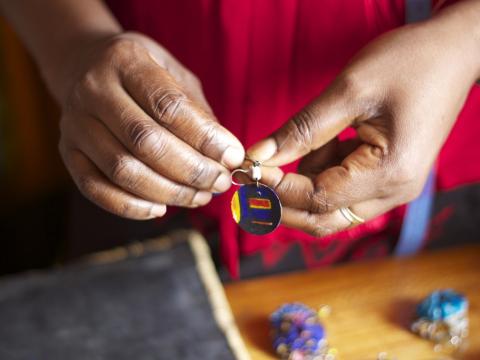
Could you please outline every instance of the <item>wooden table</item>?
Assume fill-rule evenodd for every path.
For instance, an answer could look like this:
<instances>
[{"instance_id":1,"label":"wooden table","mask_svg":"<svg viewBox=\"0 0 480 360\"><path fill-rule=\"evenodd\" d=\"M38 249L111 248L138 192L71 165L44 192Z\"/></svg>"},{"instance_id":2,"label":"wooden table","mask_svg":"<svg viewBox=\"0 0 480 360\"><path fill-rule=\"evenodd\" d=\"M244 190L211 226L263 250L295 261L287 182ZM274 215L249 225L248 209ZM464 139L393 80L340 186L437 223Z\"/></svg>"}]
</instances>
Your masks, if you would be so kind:
<instances>
[{"instance_id":1,"label":"wooden table","mask_svg":"<svg viewBox=\"0 0 480 360\"><path fill-rule=\"evenodd\" d=\"M322 304L331 305L332 313L324 322L330 344L338 350L339 359L375 360L379 352L386 352L400 360L423 360L448 359L433 351L432 344L411 333L409 327L417 302L433 290L441 288L452 288L467 295L470 302L470 332L468 349L463 355L455 358L480 360L480 245L461 248L444 250L405 259L391 259L343 265L332 268L307 271L237 282L226 285L226 292L241 334L251 355L254 360L275 359L268 334L269 330L268 315L282 303L299 301L317 309Z\"/></svg>"}]
</instances>

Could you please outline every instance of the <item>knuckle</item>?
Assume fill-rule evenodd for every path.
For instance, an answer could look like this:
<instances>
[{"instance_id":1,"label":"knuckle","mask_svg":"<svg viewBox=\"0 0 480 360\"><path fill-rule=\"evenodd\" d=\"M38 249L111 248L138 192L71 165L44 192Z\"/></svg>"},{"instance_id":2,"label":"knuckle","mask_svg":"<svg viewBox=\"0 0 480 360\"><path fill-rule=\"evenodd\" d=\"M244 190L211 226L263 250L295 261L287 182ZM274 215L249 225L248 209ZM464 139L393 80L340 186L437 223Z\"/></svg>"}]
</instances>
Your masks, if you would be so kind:
<instances>
[{"instance_id":1,"label":"knuckle","mask_svg":"<svg viewBox=\"0 0 480 360\"><path fill-rule=\"evenodd\" d=\"M199 184L200 183L204 182L205 176L206 176L208 171L207 166L206 166L202 163L198 163L192 167L190 172L187 177L187 180L190 185L194 186Z\"/></svg>"},{"instance_id":2,"label":"knuckle","mask_svg":"<svg viewBox=\"0 0 480 360\"><path fill-rule=\"evenodd\" d=\"M173 189L171 198L170 203L172 205L186 206L191 204L194 196L195 196L195 192L193 191L189 191L189 189L188 188L179 186L180 187L175 187L175 189Z\"/></svg>"},{"instance_id":3,"label":"knuckle","mask_svg":"<svg viewBox=\"0 0 480 360\"><path fill-rule=\"evenodd\" d=\"M360 74L356 71L350 71L348 70L338 76L333 87L336 93L343 99L344 103L371 117L378 116L380 103L379 103L378 90L372 85L372 81L365 79L363 74Z\"/></svg>"},{"instance_id":4,"label":"knuckle","mask_svg":"<svg viewBox=\"0 0 480 360\"><path fill-rule=\"evenodd\" d=\"M336 82L337 89L338 89L344 94L356 94L359 87L359 77L356 72L350 71L344 71L342 74L337 77Z\"/></svg>"},{"instance_id":5,"label":"knuckle","mask_svg":"<svg viewBox=\"0 0 480 360\"><path fill-rule=\"evenodd\" d=\"M136 41L130 38L121 36L117 36L109 40L109 42L106 47L105 56L108 61L113 61L117 60L121 62L125 60L129 61L132 57L132 54L137 54L141 52L146 52L146 49L140 44Z\"/></svg>"},{"instance_id":6,"label":"knuckle","mask_svg":"<svg viewBox=\"0 0 480 360\"><path fill-rule=\"evenodd\" d=\"M308 234L314 237L319 238L326 236L327 234L324 230L320 225L317 225L317 226L309 228L306 231Z\"/></svg>"},{"instance_id":7,"label":"knuckle","mask_svg":"<svg viewBox=\"0 0 480 360\"><path fill-rule=\"evenodd\" d=\"M312 124L314 120L314 116L311 110L307 107L299 113L294 116L289 124L288 135L291 139L295 143L304 148L308 144L312 143L313 137Z\"/></svg>"},{"instance_id":8,"label":"knuckle","mask_svg":"<svg viewBox=\"0 0 480 360\"><path fill-rule=\"evenodd\" d=\"M218 176L219 172L214 169L209 164L199 161L201 162L196 162L194 166L192 166L191 170L187 177L187 181L190 186L197 188L206 189L210 188L215 180Z\"/></svg>"},{"instance_id":9,"label":"knuckle","mask_svg":"<svg viewBox=\"0 0 480 360\"><path fill-rule=\"evenodd\" d=\"M295 185L293 181L290 181L290 178L288 174L287 174L282 177L282 179L274 186L274 190L281 196L281 194L287 194L291 193L295 191Z\"/></svg>"},{"instance_id":10,"label":"knuckle","mask_svg":"<svg viewBox=\"0 0 480 360\"><path fill-rule=\"evenodd\" d=\"M201 152L205 153L211 145L216 143L218 140L218 131L217 127L215 123L206 123L202 130L202 134L199 134L198 138L199 140L199 148Z\"/></svg>"},{"instance_id":11,"label":"knuckle","mask_svg":"<svg viewBox=\"0 0 480 360\"><path fill-rule=\"evenodd\" d=\"M92 199L94 202L97 197L98 187L96 182L95 179L91 176L87 174L81 174L77 177L76 182L79 190L82 194L88 198Z\"/></svg>"},{"instance_id":12,"label":"knuckle","mask_svg":"<svg viewBox=\"0 0 480 360\"><path fill-rule=\"evenodd\" d=\"M161 89L163 90L158 90L149 96L150 108L151 106L155 119L161 124L167 126L171 126L174 122L179 109L181 106L181 104L187 100L186 95L180 91L176 89Z\"/></svg>"},{"instance_id":13,"label":"knuckle","mask_svg":"<svg viewBox=\"0 0 480 360\"><path fill-rule=\"evenodd\" d=\"M308 193L309 205L309 211L313 213L325 213L329 211L329 204L327 200L327 195L326 190L324 186L317 186L313 191Z\"/></svg>"},{"instance_id":14,"label":"knuckle","mask_svg":"<svg viewBox=\"0 0 480 360\"><path fill-rule=\"evenodd\" d=\"M136 120L127 120L124 123L125 133L128 141L131 145L132 151L140 156L144 157L153 155L156 159L160 159L165 153L166 148L161 136L158 131L156 131L154 124L150 124Z\"/></svg>"},{"instance_id":15,"label":"knuckle","mask_svg":"<svg viewBox=\"0 0 480 360\"><path fill-rule=\"evenodd\" d=\"M123 201L119 203L117 207L114 211L118 215L125 218L132 219L148 219L153 217L153 204L149 206L141 206L134 200L126 200L128 201Z\"/></svg>"},{"instance_id":16,"label":"knuckle","mask_svg":"<svg viewBox=\"0 0 480 360\"><path fill-rule=\"evenodd\" d=\"M129 201L124 201L120 202L118 207L115 212L120 216L126 218L130 218L139 216L138 215L138 210L136 206Z\"/></svg>"},{"instance_id":17,"label":"knuckle","mask_svg":"<svg viewBox=\"0 0 480 360\"><path fill-rule=\"evenodd\" d=\"M130 188L135 188L138 180L137 171L134 160L126 156L118 156L113 162L110 168L110 172L109 176L113 182L125 187Z\"/></svg>"},{"instance_id":18,"label":"knuckle","mask_svg":"<svg viewBox=\"0 0 480 360\"><path fill-rule=\"evenodd\" d=\"M367 95L368 84L366 84L362 78L357 72L353 71L344 71L336 80L335 87L345 99L360 99Z\"/></svg>"},{"instance_id":19,"label":"knuckle","mask_svg":"<svg viewBox=\"0 0 480 360\"><path fill-rule=\"evenodd\" d=\"M83 74L79 80L76 85L76 89L78 94L81 95L85 93L98 93L101 87L101 85L97 76L93 70L89 70Z\"/></svg>"},{"instance_id":20,"label":"knuckle","mask_svg":"<svg viewBox=\"0 0 480 360\"><path fill-rule=\"evenodd\" d=\"M85 107L85 102L93 95L98 94L100 85L99 85L95 75L92 72L88 71L80 77L80 78L72 87L65 101L65 110L67 111L74 112L76 109Z\"/></svg>"},{"instance_id":21,"label":"knuckle","mask_svg":"<svg viewBox=\"0 0 480 360\"><path fill-rule=\"evenodd\" d=\"M304 215L305 221L305 227L304 231L311 235L311 236L319 238L326 236L333 233L333 231L329 228L321 224L320 219L315 214L307 213Z\"/></svg>"}]
</instances>

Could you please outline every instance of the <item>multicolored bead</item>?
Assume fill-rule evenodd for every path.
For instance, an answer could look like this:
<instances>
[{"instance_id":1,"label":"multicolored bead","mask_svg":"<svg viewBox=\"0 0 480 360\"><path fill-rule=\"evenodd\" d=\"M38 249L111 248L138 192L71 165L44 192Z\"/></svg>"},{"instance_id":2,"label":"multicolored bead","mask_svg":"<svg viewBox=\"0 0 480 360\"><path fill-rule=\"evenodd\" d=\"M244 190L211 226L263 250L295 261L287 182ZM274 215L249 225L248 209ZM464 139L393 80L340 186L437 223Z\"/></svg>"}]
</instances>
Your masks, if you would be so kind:
<instances>
[{"instance_id":1,"label":"multicolored bead","mask_svg":"<svg viewBox=\"0 0 480 360\"><path fill-rule=\"evenodd\" d=\"M296 360L331 360L335 359L335 354L329 349L325 334L325 330L319 320L318 313L314 310L303 304L299 303L289 303L282 306L271 315L270 319L273 337L273 347L281 359Z\"/></svg>"},{"instance_id":2,"label":"multicolored bead","mask_svg":"<svg viewBox=\"0 0 480 360\"><path fill-rule=\"evenodd\" d=\"M411 329L422 337L432 341L436 343L436 349L445 348L449 348L458 349L462 344L462 340L468 336L468 301L466 297L450 289L445 290L438 290L433 292L420 303L417 308L417 318L413 323Z\"/></svg>"}]
</instances>

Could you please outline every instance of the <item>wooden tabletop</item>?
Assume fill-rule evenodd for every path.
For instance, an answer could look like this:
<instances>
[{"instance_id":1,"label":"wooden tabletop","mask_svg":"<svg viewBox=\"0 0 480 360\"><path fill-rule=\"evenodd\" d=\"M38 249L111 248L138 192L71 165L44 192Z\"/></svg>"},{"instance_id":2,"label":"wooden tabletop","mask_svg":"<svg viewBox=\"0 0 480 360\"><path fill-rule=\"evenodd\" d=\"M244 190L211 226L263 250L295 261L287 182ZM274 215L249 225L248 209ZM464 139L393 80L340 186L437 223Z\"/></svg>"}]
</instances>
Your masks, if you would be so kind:
<instances>
[{"instance_id":1,"label":"wooden tabletop","mask_svg":"<svg viewBox=\"0 0 480 360\"><path fill-rule=\"evenodd\" d=\"M433 351L433 345L410 332L409 326L414 315L416 304L434 289L452 288L467 295L470 302L470 332L467 350L461 355L453 358L480 360L480 245L427 253L412 258L371 261L337 266L333 268L305 271L226 284L226 293L242 336L253 360L276 359L270 345L268 315L284 302L302 302L317 309L323 304L329 304L333 312L324 321L330 345L338 350L338 359L375 360L381 351L400 360L422 360L449 359Z\"/></svg>"}]
</instances>

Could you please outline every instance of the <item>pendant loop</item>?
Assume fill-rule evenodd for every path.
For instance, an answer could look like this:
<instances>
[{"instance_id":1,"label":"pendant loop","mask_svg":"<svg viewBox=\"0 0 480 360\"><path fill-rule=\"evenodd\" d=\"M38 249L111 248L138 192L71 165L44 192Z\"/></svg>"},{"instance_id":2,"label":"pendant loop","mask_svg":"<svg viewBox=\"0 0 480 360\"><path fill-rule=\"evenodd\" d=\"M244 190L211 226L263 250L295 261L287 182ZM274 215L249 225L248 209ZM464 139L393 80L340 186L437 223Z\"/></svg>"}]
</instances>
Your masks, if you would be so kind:
<instances>
[{"instance_id":1,"label":"pendant loop","mask_svg":"<svg viewBox=\"0 0 480 360\"><path fill-rule=\"evenodd\" d=\"M242 184L235 181L234 178L235 173L240 172L246 174L248 174L248 171L240 168L238 169L236 169L231 172L231 182L232 184L238 186L242 186L246 184Z\"/></svg>"},{"instance_id":2,"label":"pendant loop","mask_svg":"<svg viewBox=\"0 0 480 360\"><path fill-rule=\"evenodd\" d=\"M249 159L252 163L248 170L240 168L236 169L231 172L231 183L240 187L234 194L231 201L231 209L234 220L242 229L253 234L260 235L268 234L276 229L279 225L281 221L282 208L280 200L274 190L259 182L262 177L261 167L263 165L258 161ZM240 172L247 175L255 182L246 184L237 183L234 179L235 174Z\"/></svg>"},{"instance_id":3,"label":"pendant loop","mask_svg":"<svg viewBox=\"0 0 480 360\"><path fill-rule=\"evenodd\" d=\"M262 176L261 171L261 166L260 162L256 161L254 161L250 168L251 170L252 175L252 179L258 183Z\"/></svg>"}]
</instances>

